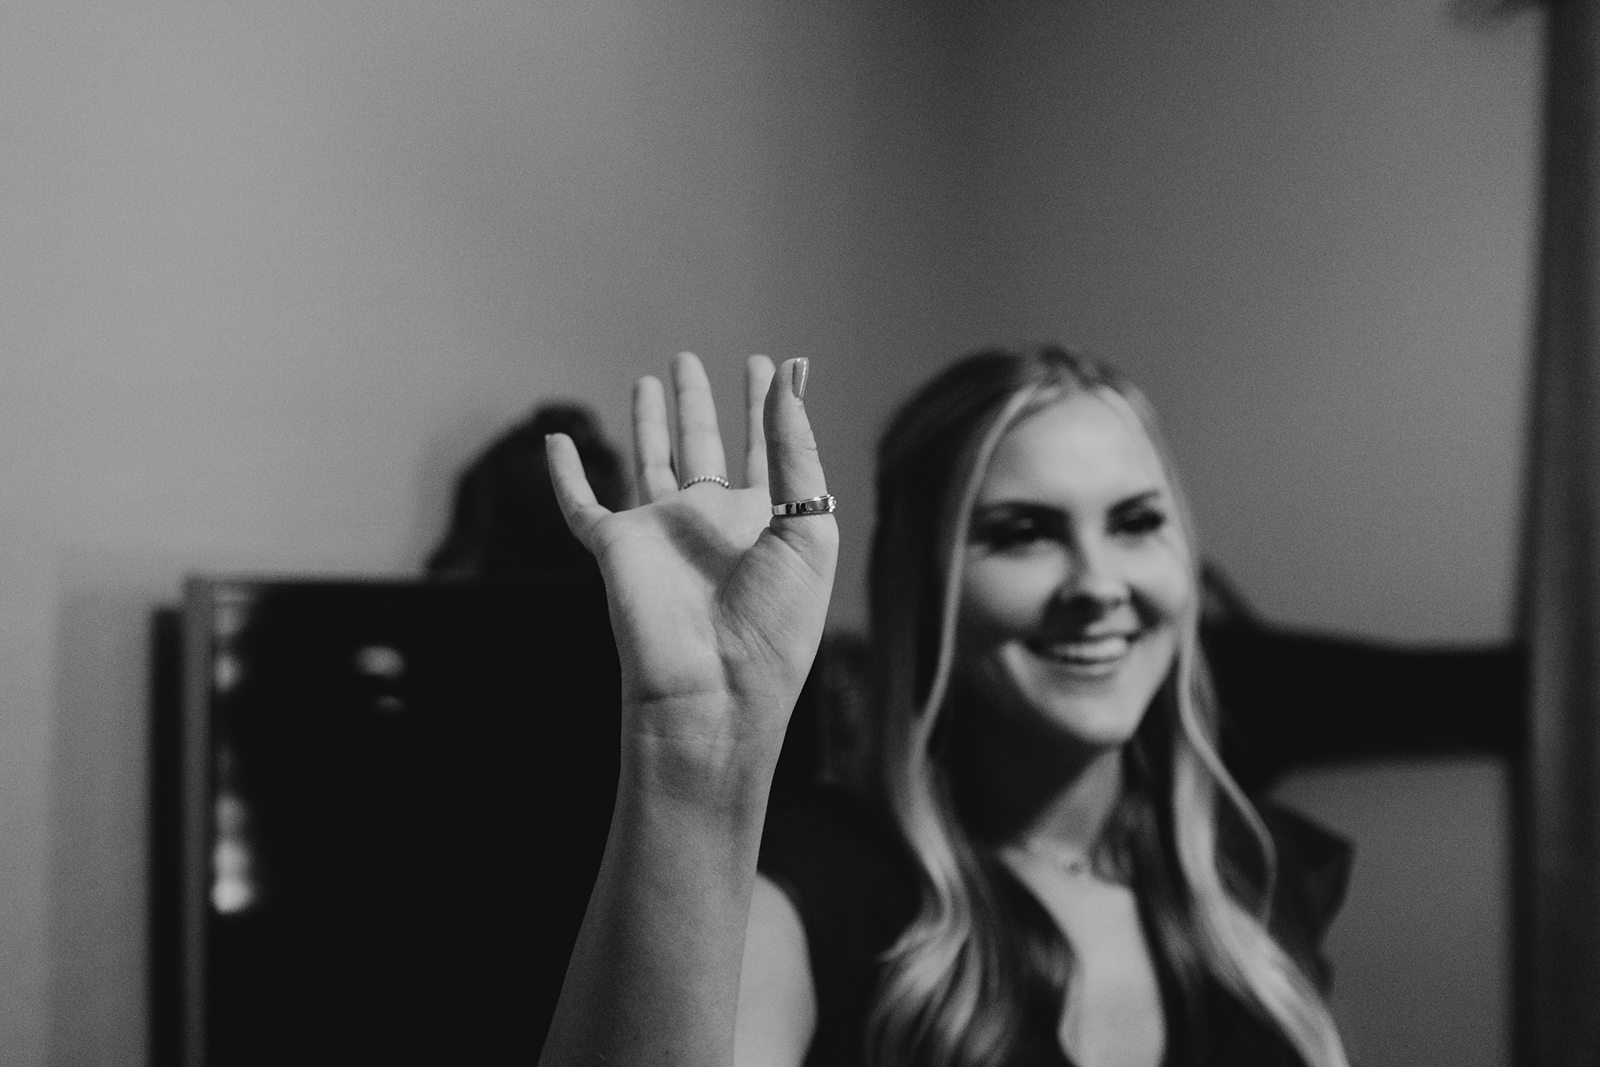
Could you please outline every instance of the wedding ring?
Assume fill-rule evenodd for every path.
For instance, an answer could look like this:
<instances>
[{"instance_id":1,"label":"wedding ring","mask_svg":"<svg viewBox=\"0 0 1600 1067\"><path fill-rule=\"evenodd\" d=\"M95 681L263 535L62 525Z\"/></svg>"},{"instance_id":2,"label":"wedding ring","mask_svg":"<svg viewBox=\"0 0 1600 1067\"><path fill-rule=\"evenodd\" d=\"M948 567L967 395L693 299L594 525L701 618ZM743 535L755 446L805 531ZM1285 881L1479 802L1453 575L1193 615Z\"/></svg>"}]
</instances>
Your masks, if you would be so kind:
<instances>
[{"instance_id":1,"label":"wedding ring","mask_svg":"<svg viewBox=\"0 0 1600 1067\"><path fill-rule=\"evenodd\" d=\"M721 475L713 474L705 474L685 480L680 486L680 490L686 489L693 485L703 482L713 482L724 488L732 488L729 480Z\"/></svg>"},{"instance_id":2,"label":"wedding ring","mask_svg":"<svg viewBox=\"0 0 1600 1067\"><path fill-rule=\"evenodd\" d=\"M772 514L776 517L797 517L828 514L835 512L837 508L837 500L832 494L826 494L802 500L777 503L772 506Z\"/></svg>"}]
</instances>

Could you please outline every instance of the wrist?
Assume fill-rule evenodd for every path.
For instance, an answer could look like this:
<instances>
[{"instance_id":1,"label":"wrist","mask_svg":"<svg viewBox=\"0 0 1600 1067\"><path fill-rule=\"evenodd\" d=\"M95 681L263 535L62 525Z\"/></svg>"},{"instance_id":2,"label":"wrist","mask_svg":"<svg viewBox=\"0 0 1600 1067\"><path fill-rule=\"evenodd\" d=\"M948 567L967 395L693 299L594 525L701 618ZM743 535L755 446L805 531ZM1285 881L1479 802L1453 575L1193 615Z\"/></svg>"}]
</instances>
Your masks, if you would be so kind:
<instances>
[{"instance_id":1,"label":"wrist","mask_svg":"<svg viewBox=\"0 0 1600 1067\"><path fill-rule=\"evenodd\" d=\"M683 783L651 772L631 774L624 768L616 797L608 846L632 842L625 850L660 874L675 869L698 886L696 891L706 905L728 893L746 892L754 871L769 803L766 790L751 787L734 789L685 788Z\"/></svg>"},{"instance_id":2,"label":"wrist","mask_svg":"<svg viewBox=\"0 0 1600 1067\"><path fill-rule=\"evenodd\" d=\"M770 705L777 701L752 702L723 695L714 700L702 697L626 704L623 708L619 788L676 808L698 810L708 817L727 818L764 808L782 748L789 715L754 715L750 709L759 703Z\"/></svg>"},{"instance_id":3,"label":"wrist","mask_svg":"<svg viewBox=\"0 0 1600 1067\"><path fill-rule=\"evenodd\" d=\"M724 741L637 736L623 739L618 789L619 805L627 797L666 813L718 822L730 829L753 819L758 828L764 814L776 766L776 754L753 753Z\"/></svg>"}]
</instances>

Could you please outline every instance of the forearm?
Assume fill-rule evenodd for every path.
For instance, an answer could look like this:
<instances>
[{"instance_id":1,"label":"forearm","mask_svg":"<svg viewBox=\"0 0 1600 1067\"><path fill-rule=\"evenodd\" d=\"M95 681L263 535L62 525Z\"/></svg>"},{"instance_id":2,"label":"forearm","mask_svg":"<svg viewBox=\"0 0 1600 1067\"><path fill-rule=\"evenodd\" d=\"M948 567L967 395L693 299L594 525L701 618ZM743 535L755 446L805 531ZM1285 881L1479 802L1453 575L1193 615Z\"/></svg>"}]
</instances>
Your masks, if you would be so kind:
<instances>
[{"instance_id":1,"label":"forearm","mask_svg":"<svg viewBox=\"0 0 1600 1067\"><path fill-rule=\"evenodd\" d=\"M765 792L757 787L728 795L725 803L710 805L659 789L644 776L625 773L604 856L540 1061L541 1067L716 1065L730 1062L741 961L765 806Z\"/></svg>"},{"instance_id":2,"label":"forearm","mask_svg":"<svg viewBox=\"0 0 1600 1067\"><path fill-rule=\"evenodd\" d=\"M731 1061L743 950L767 797L786 727L824 628L838 544L837 525L829 512L793 517L776 515L773 504L823 498L827 487L802 401L807 363L788 360L780 377L764 355L747 360L746 487L736 489L721 472L727 468L709 385L698 359L684 352L673 363L679 437L673 448L662 382L646 376L637 385L633 411L640 506L615 513L597 502L573 441L557 434L549 441L552 482L572 533L600 560L622 672L621 776L606 849L541 1058L542 1067L721 1067Z\"/></svg>"}]
</instances>

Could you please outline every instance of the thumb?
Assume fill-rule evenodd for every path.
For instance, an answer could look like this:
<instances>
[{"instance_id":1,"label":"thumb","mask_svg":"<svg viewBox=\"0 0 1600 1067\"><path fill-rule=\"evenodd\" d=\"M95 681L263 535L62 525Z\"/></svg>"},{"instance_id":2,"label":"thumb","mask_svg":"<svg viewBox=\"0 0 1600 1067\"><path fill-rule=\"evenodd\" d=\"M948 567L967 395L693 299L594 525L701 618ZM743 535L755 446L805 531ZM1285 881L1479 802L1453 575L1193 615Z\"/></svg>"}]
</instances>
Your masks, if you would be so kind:
<instances>
[{"instance_id":1,"label":"thumb","mask_svg":"<svg viewBox=\"0 0 1600 1067\"><path fill-rule=\"evenodd\" d=\"M810 370L807 358L784 360L769 385L763 412L763 427L767 445L768 480L774 505L804 503L807 509L831 508L832 500L828 496L823 468L803 398ZM785 516L774 514L769 529L803 556L818 573L831 578L837 551L838 533L836 520L831 513L809 510L805 513Z\"/></svg>"}]
</instances>

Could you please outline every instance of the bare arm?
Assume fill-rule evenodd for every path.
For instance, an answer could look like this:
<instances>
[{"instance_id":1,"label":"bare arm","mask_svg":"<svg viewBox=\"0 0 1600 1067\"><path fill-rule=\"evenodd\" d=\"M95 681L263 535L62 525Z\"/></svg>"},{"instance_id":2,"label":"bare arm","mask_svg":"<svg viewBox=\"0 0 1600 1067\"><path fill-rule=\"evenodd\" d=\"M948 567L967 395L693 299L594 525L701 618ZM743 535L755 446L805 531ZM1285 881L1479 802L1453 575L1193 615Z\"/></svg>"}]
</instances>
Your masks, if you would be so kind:
<instances>
[{"instance_id":1,"label":"bare arm","mask_svg":"<svg viewBox=\"0 0 1600 1067\"><path fill-rule=\"evenodd\" d=\"M831 515L774 519L770 503L823 495L826 487L791 361L776 376L764 356L749 360L745 488L723 488L707 481L679 490L680 480L728 473L710 391L699 361L685 354L672 366L679 413L675 470L662 385L643 378L635 392L635 448L642 506L613 514L595 502L572 444L559 436L550 442L551 471L569 526L601 563L622 667L623 743L617 801L606 849L540 1065L718 1065L732 1062L740 978L766 800L787 722L821 639L837 550L837 527Z\"/></svg>"},{"instance_id":2,"label":"bare arm","mask_svg":"<svg viewBox=\"0 0 1600 1067\"><path fill-rule=\"evenodd\" d=\"M772 881L758 875L751 904L740 984L735 1043L735 1067L799 1067L808 1051L816 1028L817 1004L805 932L800 916L789 899Z\"/></svg>"}]
</instances>

